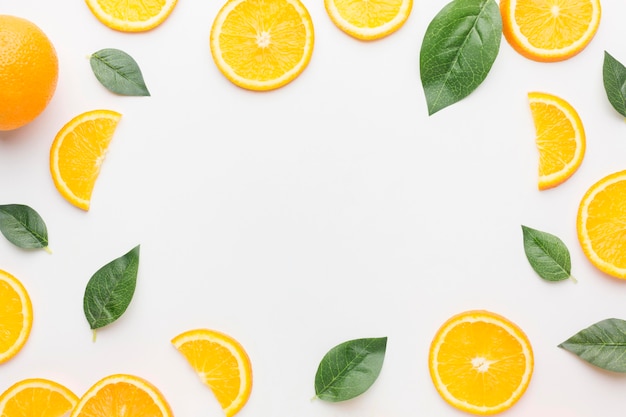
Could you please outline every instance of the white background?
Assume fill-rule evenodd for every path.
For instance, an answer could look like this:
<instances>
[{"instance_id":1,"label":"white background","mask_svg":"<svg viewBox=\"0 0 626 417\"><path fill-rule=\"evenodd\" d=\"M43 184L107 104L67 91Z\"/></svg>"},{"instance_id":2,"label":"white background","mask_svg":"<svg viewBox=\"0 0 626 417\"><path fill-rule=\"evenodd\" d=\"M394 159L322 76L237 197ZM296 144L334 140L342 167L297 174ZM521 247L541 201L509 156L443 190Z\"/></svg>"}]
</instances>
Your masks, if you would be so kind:
<instances>
[{"instance_id":1,"label":"white background","mask_svg":"<svg viewBox=\"0 0 626 417\"><path fill-rule=\"evenodd\" d=\"M309 66L294 82L266 94L244 90L228 82L213 64L208 43L211 24L223 2L181 0L167 21L149 33L120 33L103 26L81 1L2 0L0 13L22 16L42 27L57 48L60 68L58 87L49 107L34 122L16 131L0 133L0 203L30 204L48 224L52 253L21 250L0 238L0 267L21 279L32 297L35 319L30 338L18 356L0 366L0 391L24 377L56 379L80 395L101 377L118 372L140 375L160 388L178 417L224 415L213 397L169 341L184 330L203 327L224 331L241 342L253 360L254 390L240 417L340 417L463 416L440 398L431 383L427 364L428 348L437 329L448 317L468 309L487 309L506 316L525 330L535 350L535 372L527 392L506 416L621 416L626 378L591 366L556 346L579 330L608 317L626 318L626 283L600 273L585 258L576 239L575 216L580 199L589 186L607 174L626 168L626 123L609 105L602 84L603 51L626 63L625 2L605 0L599 31L589 46L578 56L562 63L536 63L517 54L503 39L498 57L486 81L466 99L429 117L419 75L419 51L426 26L447 1L417 0L405 25L393 35L375 42L360 42L339 31L328 18L322 1L304 0L315 25L315 47ZM66 202L55 189L49 173L48 152L56 132L75 115L101 107L123 113L94 191L91 210L85 213ZM527 93L534 90L560 95L578 109L587 133L588 147L582 167L564 184L549 191L537 191L537 155ZM323 355L336 344L355 338L388 336L388 348L382 372L370 390L353 400L335 404L314 400L314 374ZM136 295L122 319L99 331L95 344L82 310L83 289L94 271L141 243L141 257ZM559 235L571 251L573 273L579 282L547 283L534 274L523 253L521 224ZM119 48L134 56L141 68L152 97L118 97L101 86L91 72L88 55L102 48Z\"/></svg>"}]
</instances>

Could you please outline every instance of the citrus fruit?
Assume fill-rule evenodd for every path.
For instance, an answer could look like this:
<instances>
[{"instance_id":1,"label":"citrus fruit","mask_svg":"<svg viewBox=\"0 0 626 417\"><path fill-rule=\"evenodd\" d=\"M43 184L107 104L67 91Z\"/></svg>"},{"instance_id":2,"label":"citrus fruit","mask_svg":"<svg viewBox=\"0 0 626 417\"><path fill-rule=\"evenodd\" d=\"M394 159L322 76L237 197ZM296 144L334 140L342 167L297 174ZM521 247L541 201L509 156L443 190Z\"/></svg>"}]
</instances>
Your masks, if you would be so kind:
<instances>
[{"instance_id":1,"label":"citrus fruit","mask_svg":"<svg viewBox=\"0 0 626 417\"><path fill-rule=\"evenodd\" d=\"M0 15L0 131L14 130L31 122L45 109L52 98L56 89L58 77L58 58L54 47L49 39L41 29L33 23L23 18L7 15Z\"/></svg>"},{"instance_id":2,"label":"citrus fruit","mask_svg":"<svg viewBox=\"0 0 626 417\"><path fill-rule=\"evenodd\" d=\"M191 366L197 373L202 381L211 389L224 411L227 417L234 416L246 403L250 395L252 386L252 373L251 364L248 356L241 344L231 337L223 333L207 329L194 329L182 333L172 339L172 343L178 351L182 353Z\"/></svg>"},{"instance_id":3,"label":"citrus fruit","mask_svg":"<svg viewBox=\"0 0 626 417\"><path fill-rule=\"evenodd\" d=\"M604 272L614 277L626 279L626 230L624 226L626 220L626 171L621 171L606 176L591 186L584 195L579 205L577 216L577 234L584 253L591 263Z\"/></svg>"},{"instance_id":4,"label":"citrus fruit","mask_svg":"<svg viewBox=\"0 0 626 417\"><path fill-rule=\"evenodd\" d=\"M527 58L542 62L552 62L568 59L582 51L592 39L597 31L600 22L601 12L600 0L500 0L500 8L503 25L503 33L509 44L519 53Z\"/></svg>"},{"instance_id":5,"label":"citrus fruit","mask_svg":"<svg viewBox=\"0 0 626 417\"><path fill-rule=\"evenodd\" d=\"M529 384L533 370L533 352L527 337L519 327L507 319L497 314L482 310L471 310L453 316L444 323L437 332L430 346L429 359L429 370L435 387L444 400L454 407L467 412L480 415L488 415L501 412L513 406L521 397Z\"/></svg>"},{"instance_id":6,"label":"citrus fruit","mask_svg":"<svg viewBox=\"0 0 626 417\"><path fill-rule=\"evenodd\" d=\"M413 0L325 0L324 2L327 13L334 24L339 28L348 34L358 39L365 40L373 40L381 38L390 34L396 31L405 23L409 16L412 8Z\"/></svg>"},{"instance_id":7,"label":"citrus fruit","mask_svg":"<svg viewBox=\"0 0 626 417\"><path fill-rule=\"evenodd\" d=\"M6 362L17 354L25 344L30 334L33 320L33 313L31 300L25 288L18 279L6 271L0 270L0 363Z\"/></svg>"},{"instance_id":8,"label":"citrus fruit","mask_svg":"<svg viewBox=\"0 0 626 417\"><path fill-rule=\"evenodd\" d=\"M59 131L52 144L50 154L50 169L54 184L63 197L67 199L70 203L84 210L89 210L92 192L111 140L121 117L119 113L109 110L92 110L76 116Z\"/></svg>"},{"instance_id":9,"label":"citrus fruit","mask_svg":"<svg viewBox=\"0 0 626 417\"><path fill-rule=\"evenodd\" d=\"M535 142L539 153L538 172L539 170L538 189L543 190L557 186L573 175L582 163L586 147L586 137L582 122L576 110L566 101L559 97L550 94L538 92L530 92L528 96L531 112L534 122L536 134Z\"/></svg>"},{"instance_id":10,"label":"citrus fruit","mask_svg":"<svg viewBox=\"0 0 626 417\"><path fill-rule=\"evenodd\" d=\"M105 25L113 29L124 32L140 32L152 29L159 25L169 17L178 0L126 0L122 2L117 0L85 0L87 5L93 14Z\"/></svg>"},{"instance_id":11,"label":"citrus fruit","mask_svg":"<svg viewBox=\"0 0 626 417\"><path fill-rule=\"evenodd\" d=\"M79 400L69 417L172 417L173 414L169 405L159 390L151 383L140 377L127 374L114 374L103 378L88 389Z\"/></svg>"},{"instance_id":12,"label":"citrus fruit","mask_svg":"<svg viewBox=\"0 0 626 417\"><path fill-rule=\"evenodd\" d=\"M70 390L64 386L56 382L50 380L38 378L20 380L10 387L0 395L0 416L15 417L62 417L69 413L75 406L78 401L78 397Z\"/></svg>"},{"instance_id":13,"label":"citrus fruit","mask_svg":"<svg viewBox=\"0 0 626 417\"><path fill-rule=\"evenodd\" d=\"M210 36L210 45L213 58L217 66L227 79L240 87L252 90L269 90L278 88L292 81L305 69L311 58L314 41L314 33L312 20L305 6L298 0L273 0L269 3L258 0L227 0L218 13L213 23Z\"/></svg>"}]
</instances>

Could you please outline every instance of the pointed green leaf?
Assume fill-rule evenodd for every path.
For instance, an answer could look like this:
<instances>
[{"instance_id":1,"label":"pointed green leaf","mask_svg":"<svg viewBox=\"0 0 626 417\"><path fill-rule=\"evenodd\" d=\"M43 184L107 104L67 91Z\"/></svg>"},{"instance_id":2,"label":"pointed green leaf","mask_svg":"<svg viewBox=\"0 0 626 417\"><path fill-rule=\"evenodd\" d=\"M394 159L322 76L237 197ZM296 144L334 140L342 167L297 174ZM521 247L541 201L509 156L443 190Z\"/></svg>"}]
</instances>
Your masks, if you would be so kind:
<instances>
[{"instance_id":1,"label":"pointed green leaf","mask_svg":"<svg viewBox=\"0 0 626 417\"><path fill-rule=\"evenodd\" d=\"M120 95L133 96L149 96L150 94L146 86L140 69L136 61L129 55L126 52L116 49L109 48L98 51L91 55L90 60L90 64L94 74L101 84L111 91Z\"/></svg>"},{"instance_id":2,"label":"pointed green leaf","mask_svg":"<svg viewBox=\"0 0 626 417\"><path fill-rule=\"evenodd\" d=\"M597 367L614 372L626 373L626 321L614 318L609 318L596 323L587 328L582 330L558 346L573 353L582 359Z\"/></svg>"},{"instance_id":3,"label":"pointed green leaf","mask_svg":"<svg viewBox=\"0 0 626 417\"><path fill-rule=\"evenodd\" d=\"M331 349L324 357L320 363L315 378L315 388L316 396L323 400L333 402L344 401L355 397L368 390L378 377L382 367L386 349L387 337L380 338L368 338L351 340L338 345Z\"/></svg>"},{"instance_id":4,"label":"pointed green leaf","mask_svg":"<svg viewBox=\"0 0 626 417\"><path fill-rule=\"evenodd\" d=\"M12 243L20 248L29 249L48 248L48 234L46 225L40 215L33 209L27 205L15 204L10 204L6 205L0 205L0 232Z\"/></svg>"},{"instance_id":5,"label":"pointed green leaf","mask_svg":"<svg viewBox=\"0 0 626 417\"><path fill-rule=\"evenodd\" d=\"M139 254L140 246L138 245L126 254L106 264L93 275L86 286L83 303L84 314L92 330L100 328L117 320L125 312L131 301L135 291L139 262Z\"/></svg>"},{"instance_id":6,"label":"pointed green leaf","mask_svg":"<svg viewBox=\"0 0 626 417\"><path fill-rule=\"evenodd\" d=\"M570 254L568 249L561 239L554 235L522 225L524 249L527 258L531 266L540 277L549 281L560 281L571 277L571 263Z\"/></svg>"},{"instance_id":7,"label":"pointed green leaf","mask_svg":"<svg viewBox=\"0 0 626 417\"><path fill-rule=\"evenodd\" d=\"M626 67L605 51L604 55L603 70L603 81L606 94L610 103L617 112L626 118Z\"/></svg>"},{"instance_id":8,"label":"pointed green leaf","mask_svg":"<svg viewBox=\"0 0 626 417\"><path fill-rule=\"evenodd\" d=\"M488 74L498 54L502 35L502 22L498 4L493 0L454 0L449 3L436 15L427 28L420 51L420 73L430 115L465 98L481 84Z\"/></svg>"}]
</instances>

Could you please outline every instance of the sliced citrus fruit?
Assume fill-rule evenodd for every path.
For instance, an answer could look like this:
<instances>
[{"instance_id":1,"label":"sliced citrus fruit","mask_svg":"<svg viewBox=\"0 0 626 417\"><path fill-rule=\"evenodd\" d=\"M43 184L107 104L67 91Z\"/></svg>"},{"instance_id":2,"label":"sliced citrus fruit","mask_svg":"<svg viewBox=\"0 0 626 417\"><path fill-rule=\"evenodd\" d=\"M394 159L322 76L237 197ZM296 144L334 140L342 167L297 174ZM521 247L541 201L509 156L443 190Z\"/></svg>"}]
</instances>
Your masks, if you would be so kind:
<instances>
[{"instance_id":1,"label":"sliced citrus fruit","mask_svg":"<svg viewBox=\"0 0 626 417\"><path fill-rule=\"evenodd\" d=\"M70 417L172 417L173 413L165 398L155 386L143 378L134 375L124 374L114 374L103 378L88 389L79 400Z\"/></svg>"},{"instance_id":2,"label":"sliced citrus fruit","mask_svg":"<svg viewBox=\"0 0 626 417\"><path fill-rule=\"evenodd\" d=\"M18 279L6 271L0 270L0 363L6 362L17 354L22 348L29 337L33 321L33 313L31 300L25 288Z\"/></svg>"},{"instance_id":3,"label":"sliced citrus fruit","mask_svg":"<svg viewBox=\"0 0 626 417\"><path fill-rule=\"evenodd\" d=\"M137 32L146 31L154 28L164 22L171 13L177 3L177 0L126 0L122 1L116 0L85 0L92 13L104 24L110 28L125 32Z\"/></svg>"},{"instance_id":4,"label":"sliced citrus fruit","mask_svg":"<svg viewBox=\"0 0 626 417\"><path fill-rule=\"evenodd\" d=\"M626 279L626 227L626 198L626 171L621 171L609 175L598 181L590 187L581 200L577 215L577 234L584 253L591 263L604 272L617 278Z\"/></svg>"},{"instance_id":5,"label":"sliced citrus fruit","mask_svg":"<svg viewBox=\"0 0 626 417\"><path fill-rule=\"evenodd\" d=\"M543 190L554 187L562 183L575 173L581 164L585 153L586 145L586 137L582 122L576 110L566 101L561 98L547 93L531 92L528 96L531 111L534 122L536 134L535 142L539 153L539 170L538 189Z\"/></svg>"},{"instance_id":6,"label":"sliced citrus fruit","mask_svg":"<svg viewBox=\"0 0 626 417\"><path fill-rule=\"evenodd\" d=\"M223 409L227 417L233 416L245 405L249 398L252 386L252 373L251 364L248 356L241 344L231 337L223 333L207 329L194 329L182 333L172 339L172 343L178 351L182 353L191 366L197 373L205 384L209 386Z\"/></svg>"},{"instance_id":7,"label":"sliced citrus fruit","mask_svg":"<svg viewBox=\"0 0 626 417\"><path fill-rule=\"evenodd\" d=\"M93 110L78 115L65 125L57 134L51 147L50 156L50 169L54 184L64 198L74 205L84 210L89 210L92 192L111 140L121 117L119 113L109 110Z\"/></svg>"},{"instance_id":8,"label":"sliced citrus fruit","mask_svg":"<svg viewBox=\"0 0 626 417\"><path fill-rule=\"evenodd\" d=\"M40 378L32 378L19 381L10 387L0 395L0 416L21 417L63 417L75 407L78 401L78 397L70 390L64 386L54 381Z\"/></svg>"},{"instance_id":9,"label":"sliced citrus fruit","mask_svg":"<svg viewBox=\"0 0 626 417\"><path fill-rule=\"evenodd\" d=\"M437 332L430 346L429 359L429 369L435 387L444 400L454 407L467 412L480 415L488 415L502 412L515 404L527 389L533 372L533 352L527 337L519 327L507 319L497 314L482 310L471 310L456 315L447 320Z\"/></svg>"},{"instance_id":10,"label":"sliced citrus fruit","mask_svg":"<svg viewBox=\"0 0 626 417\"><path fill-rule=\"evenodd\" d=\"M254 90L271 90L282 86L294 80L307 66L311 58L314 42L314 33L312 20L305 6L298 0L273 0L269 3L258 0L228 0L218 13L213 23L210 36L210 45L213 58L220 71L233 83L243 88Z\"/></svg>"},{"instance_id":11,"label":"sliced citrus fruit","mask_svg":"<svg viewBox=\"0 0 626 417\"><path fill-rule=\"evenodd\" d=\"M503 25L503 33L509 44L519 53L527 58L542 62L552 62L568 59L582 51L589 43L597 31L601 17L601 11L600 0L500 0L500 8Z\"/></svg>"},{"instance_id":12,"label":"sliced citrus fruit","mask_svg":"<svg viewBox=\"0 0 626 417\"><path fill-rule=\"evenodd\" d=\"M405 23L409 16L412 8L413 0L324 0L326 10L332 22L339 28L348 34L358 39L365 40L372 40L379 39L396 31Z\"/></svg>"}]
</instances>

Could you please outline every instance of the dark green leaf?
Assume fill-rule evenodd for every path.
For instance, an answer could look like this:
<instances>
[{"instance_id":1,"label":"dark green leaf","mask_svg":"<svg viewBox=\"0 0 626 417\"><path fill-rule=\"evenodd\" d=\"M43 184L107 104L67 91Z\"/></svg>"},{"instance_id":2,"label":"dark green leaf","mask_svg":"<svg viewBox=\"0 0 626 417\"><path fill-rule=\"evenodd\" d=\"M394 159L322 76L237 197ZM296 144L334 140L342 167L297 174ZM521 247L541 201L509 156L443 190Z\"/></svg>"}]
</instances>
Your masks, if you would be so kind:
<instances>
[{"instance_id":1,"label":"dark green leaf","mask_svg":"<svg viewBox=\"0 0 626 417\"><path fill-rule=\"evenodd\" d=\"M140 246L138 245L126 254L112 261L101 268L93 275L86 286L83 303L84 312L91 329L97 329L114 322L125 312L131 301L135 291L139 262L139 254Z\"/></svg>"},{"instance_id":2,"label":"dark green leaf","mask_svg":"<svg viewBox=\"0 0 626 417\"><path fill-rule=\"evenodd\" d=\"M91 55L90 62L94 74L101 84L111 91L120 95L133 96L149 96L150 94L145 84L140 68L134 59L125 52L117 49L107 48L109 49L103 49Z\"/></svg>"},{"instance_id":3,"label":"dark green leaf","mask_svg":"<svg viewBox=\"0 0 626 417\"><path fill-rule=\"evenodd\" d=\"M333 402L344 401L355 397L365 392L375 381L379 375L383 364L386 349L387 337L381 338L367 338L348 341L334 347L326 354L320 363L315 378L315 388L316 396L323 400Z\"/></svg>"},{"instance_id":4,"label":"dark green leaf","mask_svg":"<svg viewBox=\"0 0 626 417\"><path fill-rule=\"evenodd\" d=\"M498 54L502 35L502 22L498 4L493 0L453 0L444 7L428 25L422 44L420 54L420 75L430 115L466 97L482 83L488 74Z\"/></svg>"},{"instance_id":5,"label":"dark green leaf","mask_svg":"<svg viewBox=\"0 0 626 417\"><path fill-rule=\"evenodd\" d=\"M623 116L626 117L626 67L605 51L604 55L603 72L603 81L608 100L616 111Z\"/></svg>"},{"instance_id":6,"label":"dark green leaf","mask_svg":"<svg viewBox=\"0 0 626 417\"><path fill-rule=\"evenodd\" d=\"M524 250L527 258L531 266L537 273L542 278L549 281L560 281L571 277L571 261L568 249L561 239L551 234L522 225L523 234Z\"/></svg>"},{"instance_id":7,"label":"dark green leaf","mask_svg":"<svg viewBox=\"0 0 626 417\"><path fill-rule=\"evenodd\" d=\"M29 249L48 248L48 234L46 225L40 215L33 209L26 205L12 204L0 205L0 232L12 243L20 248Z\"/></svg>"},{"instance_id":8,"label":"dark green leaf","mask_svg":"<svg viewBox=\"0 0 626 417\"><path fill-rule=\"evenodd\" d=\"M611 371L625 373L626 371L626 321L614 318L609 318L596 323L587 328L582 330L558 346L577 355L582 359L600 368Z\"/></svg>"}]
</instances>

